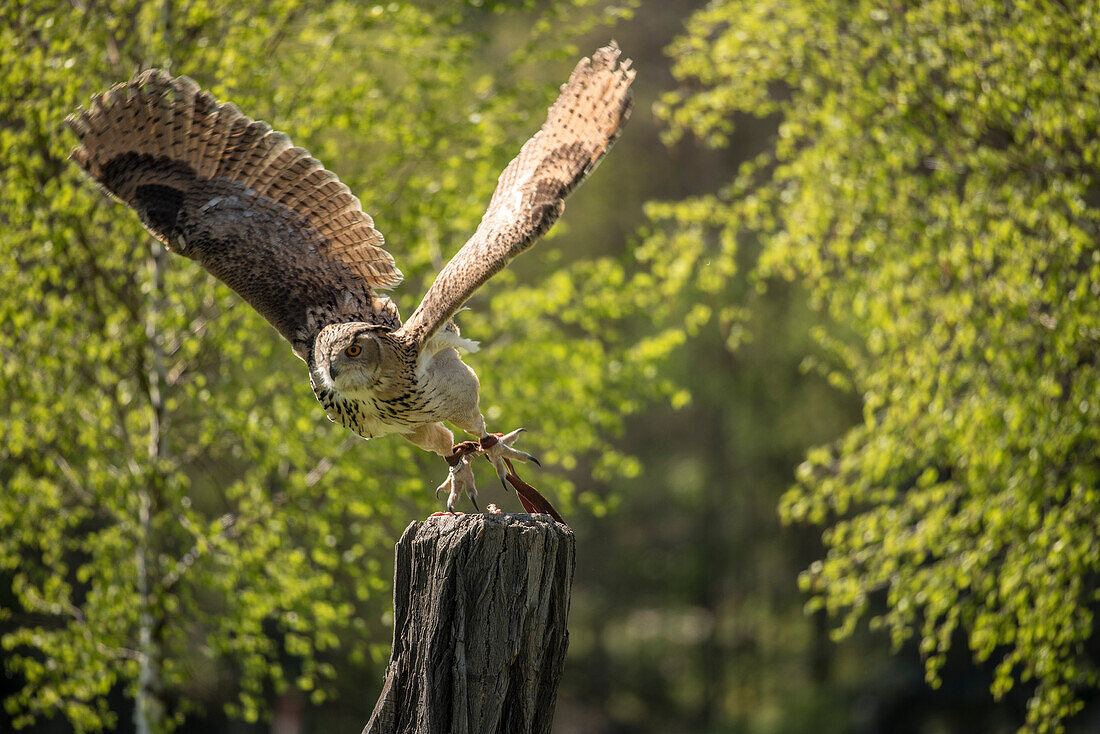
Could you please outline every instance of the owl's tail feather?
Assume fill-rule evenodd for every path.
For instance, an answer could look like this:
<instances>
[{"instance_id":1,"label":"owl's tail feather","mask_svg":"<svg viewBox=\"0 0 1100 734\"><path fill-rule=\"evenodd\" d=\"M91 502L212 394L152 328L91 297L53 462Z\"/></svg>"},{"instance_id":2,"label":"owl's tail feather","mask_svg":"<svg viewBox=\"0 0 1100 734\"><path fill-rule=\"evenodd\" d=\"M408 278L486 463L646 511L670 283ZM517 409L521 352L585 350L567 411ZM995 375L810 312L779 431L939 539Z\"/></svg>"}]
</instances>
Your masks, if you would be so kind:
<instances>
[{"instance_id":1,"label":"owl's tail feather","mask_svg":"<svg viewBox=\"0 0 1100 734\"><path fill-rule=\"evenodd\" d=\"M351 191L304 149L294 146L286 135L244 115L232 103L220 104L188 77L172 77L162 70L150 69L100 95L93 96L89 109L80 109L66 120L81 141L70 157L111 194L136 209L149 230L171 248L177 244L179 214L189 204L201 208L205 201L189 201L188 196L236 195L285 208L289 216L301 217L321 235L329 254L354 264L368 286L387 288L398 284L402 277L373 222Z\"/></svg>"}]
</instances>

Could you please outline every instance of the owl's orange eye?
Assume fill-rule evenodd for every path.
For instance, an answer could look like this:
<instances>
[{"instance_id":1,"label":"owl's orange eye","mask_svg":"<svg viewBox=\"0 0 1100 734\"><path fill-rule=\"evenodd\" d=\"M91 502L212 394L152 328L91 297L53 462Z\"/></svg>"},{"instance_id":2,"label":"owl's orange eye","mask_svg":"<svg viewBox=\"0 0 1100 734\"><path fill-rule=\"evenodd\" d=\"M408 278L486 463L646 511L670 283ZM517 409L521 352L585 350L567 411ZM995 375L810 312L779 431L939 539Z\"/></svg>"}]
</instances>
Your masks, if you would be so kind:
<instances>
[{"instance_id":1,"label":"owl's orange eye","mask_svg":"<svg viewBox=\"0 0 1100 734\"><path fill-rule=\"evenodd\" d=\"M345 350L346 355L350 357L356 357L360 354L362 350L360 346L353 344Z\"/></svg>"}]
</instances>

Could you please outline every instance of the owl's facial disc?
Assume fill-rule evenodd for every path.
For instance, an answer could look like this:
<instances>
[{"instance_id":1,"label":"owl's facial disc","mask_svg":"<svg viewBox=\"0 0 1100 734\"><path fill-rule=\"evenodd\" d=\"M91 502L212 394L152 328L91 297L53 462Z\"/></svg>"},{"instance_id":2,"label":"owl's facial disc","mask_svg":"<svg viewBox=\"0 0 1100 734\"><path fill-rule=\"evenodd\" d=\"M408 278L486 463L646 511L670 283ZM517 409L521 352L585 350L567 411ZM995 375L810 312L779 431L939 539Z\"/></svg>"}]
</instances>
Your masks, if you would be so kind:
<instances>
[{"instance_id":1,"label":"owl's facial disc","mask_svg":"<svg viewBox=\"0 0 1100 734\"><path fill-rule=\"evenodd\" d=\"M342 394L350 394L370 390L377 380L381 361L381 349L375 336L368 331L363 331L333 343L330 348L327 372L334 388Z\"/></svg>"}]
</instances>

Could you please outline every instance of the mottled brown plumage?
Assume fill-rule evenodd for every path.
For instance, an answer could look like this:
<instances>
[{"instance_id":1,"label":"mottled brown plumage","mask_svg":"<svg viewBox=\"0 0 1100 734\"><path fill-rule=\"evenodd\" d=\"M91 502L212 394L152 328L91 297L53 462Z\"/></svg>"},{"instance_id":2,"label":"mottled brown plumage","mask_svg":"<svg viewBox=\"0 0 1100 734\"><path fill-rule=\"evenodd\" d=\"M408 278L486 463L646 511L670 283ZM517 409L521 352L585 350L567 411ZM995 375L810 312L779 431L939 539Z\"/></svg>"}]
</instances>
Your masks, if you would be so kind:
<instances>
[{"instance_id":1,"label":"mottled brown plumage","mask_svg":"<svg viewBox=\"0 0 1100 734\"><path fill-rule=\"evenodd\" d=\"M107 191L134 209L150 232L172 251L195 260L243 297L289 341L296 354L308 363L312 388L331 419L367 438L396 432L421 447L448 456L454 437L440 422L447 421L481 439L482 450L504 478L506 457L528 462L534 458L511 447L519 431L494 440L487 432L478 405L478 377L460 359L459 350L474 351L476 344L462 338L450 318L478 287L536 241L562 213L565 198L591 172L621 131L631 107L630 83L635 75L614 44L579 62L542 127L504 171L478 230L439 274L412 316L403 325L394 302L377 291L395 286L402 277L373 222L347 187L310 155L264 123L247 118L232 103L220 104L191 80L151 69L99 96L67 120L81 141L70 157ZM476 497L468 454L458 459L441 490L448 491L450 509L463 492Z\"/></svg>"}]
</instances>

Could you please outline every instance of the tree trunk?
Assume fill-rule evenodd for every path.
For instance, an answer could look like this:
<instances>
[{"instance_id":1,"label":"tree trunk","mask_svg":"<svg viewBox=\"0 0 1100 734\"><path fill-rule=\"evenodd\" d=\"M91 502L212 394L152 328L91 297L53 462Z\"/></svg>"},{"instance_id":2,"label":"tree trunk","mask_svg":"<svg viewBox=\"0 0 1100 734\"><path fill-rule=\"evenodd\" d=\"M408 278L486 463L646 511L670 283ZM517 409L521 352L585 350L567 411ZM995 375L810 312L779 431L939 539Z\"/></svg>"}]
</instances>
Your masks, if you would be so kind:
<instances>
[{"instance_id":1,"label":"tree trunk","mask_svg":"<svg viewBox=\"0 0 1100 734\"><path fill-rule=\"evenodd\" d=\"M394 597L395 612L393 646L381 694L363 734L547 734L550 730L568 642L567 619L575 561L575 542L572 530L541 515L478 514L434 517L410 524L397 544Z\"/></svg>"}]
</instances>

